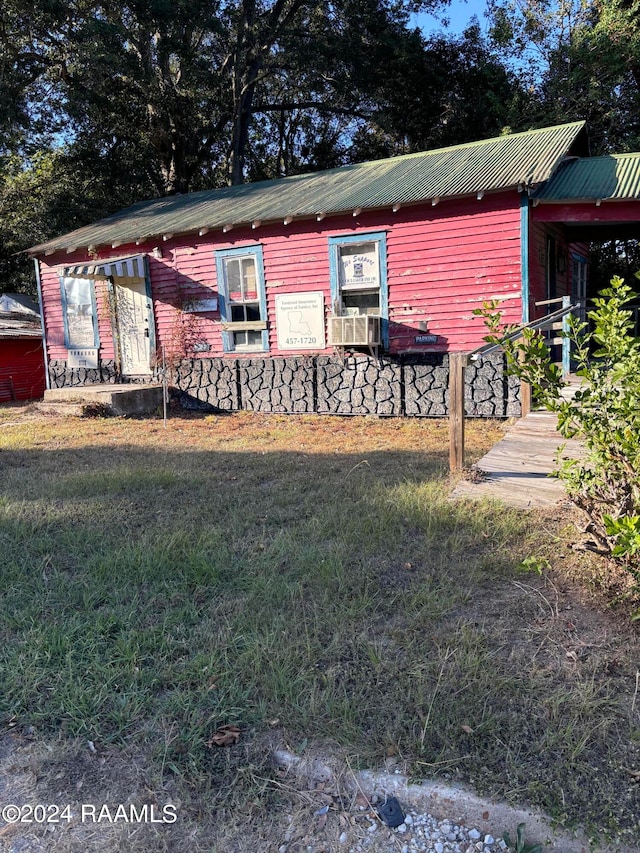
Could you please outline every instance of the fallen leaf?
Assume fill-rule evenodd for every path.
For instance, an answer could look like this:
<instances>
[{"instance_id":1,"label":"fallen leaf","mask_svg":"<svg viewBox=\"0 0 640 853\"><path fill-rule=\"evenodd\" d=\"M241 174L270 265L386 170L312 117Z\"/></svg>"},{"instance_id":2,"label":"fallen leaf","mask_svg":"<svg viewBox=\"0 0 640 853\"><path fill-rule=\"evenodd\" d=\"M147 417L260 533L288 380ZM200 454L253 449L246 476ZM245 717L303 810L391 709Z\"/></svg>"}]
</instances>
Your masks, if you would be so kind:
<instances>
[{"instance_id":1,"label":"fallen leaf","mask_svg":"<svg viewBox=\"0 0 640 853\"><path fill-rule=\"evenodd\" d=\"M240 728L238 726L231 724L225 724L227 725L220 726L212 735L207 743L208 746L219 746L223 747L235 745L239 741L241 732Z\"/></svg>"},{"instance_id":2,"label":"fallen leaf","mask_svg":"<svg viewBox=\"0 0 640 853\"><path fill-rule=\"evenodd\" d=\"M474 733L474 731L470 726L463 724L462 726L461 724L461 729L466 733L470 735Z\"/></svg>"},{"instance_id":3,"label":"fallen leaf","mask_svg":"<svg viewBox=\"0 0 640 853\"><path fill-rule=\"evenodd\" d=\"M639 782L640 782L640 770L627 770L627 771L632 777L634 781Z\"/></svg>"}]
</instances>

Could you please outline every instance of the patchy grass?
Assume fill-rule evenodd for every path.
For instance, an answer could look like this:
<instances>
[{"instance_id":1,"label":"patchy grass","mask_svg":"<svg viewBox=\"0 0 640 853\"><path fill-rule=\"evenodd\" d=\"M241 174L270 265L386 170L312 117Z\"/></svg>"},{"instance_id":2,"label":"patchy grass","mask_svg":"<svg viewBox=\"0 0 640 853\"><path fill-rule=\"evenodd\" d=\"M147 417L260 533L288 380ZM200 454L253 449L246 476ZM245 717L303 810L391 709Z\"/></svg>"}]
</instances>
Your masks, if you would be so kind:
<instances>
[{"instance_id":1,"label":"patchy grass","mask_svg":"<svg viewBox=\"0 0 640 853\"><path fill-rule=\"evenodd\" d=\"M494 504L449 503L448 425L442 421L240 415L173 418L165 429L160 420L30 418L28 407L0 407L0 550L2 561L0 720L14 728L89 739L100 748L145 748L160 775L168 773L208 792L208 809L224 807L231 783L243 804L259 796L245 750L270 730L295 751L312 744L335 743L363 765L392 760L415 775L461 780L486 793L542 807L562 823L586 822L595 832L637 837L640 787L631 774L640 769L640 701L637 674L640 644L629 623L587 598L588 580L603 575L603 562L570 551L567 519L510 510ZM477 457L500 436L499 424L468 422L468 452ZM211 736L226 723L242 728L241 745L228 749L211 746ZM551 564L541 575L519 571L521 560L532 555Z\"/></svg>"}]
</instances>

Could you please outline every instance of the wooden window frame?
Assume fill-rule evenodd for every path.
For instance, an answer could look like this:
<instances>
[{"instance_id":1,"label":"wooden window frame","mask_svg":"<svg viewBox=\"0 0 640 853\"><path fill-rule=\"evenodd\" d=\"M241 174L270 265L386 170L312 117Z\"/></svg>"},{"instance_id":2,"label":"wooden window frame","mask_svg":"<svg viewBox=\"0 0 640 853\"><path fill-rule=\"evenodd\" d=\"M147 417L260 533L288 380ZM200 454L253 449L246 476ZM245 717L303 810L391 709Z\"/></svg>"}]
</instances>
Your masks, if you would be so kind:
<instances>
[{"instance_id":1,"label":"wooden window frame","mask_svg":"<svg viewBox=\"0 0 640 853\"><path fill-rule=\"evenodd\" d=\"M267 308L262 245L252 245L231 249L225 249L217 250L215 254L218 288L219 308L221 320L223 348L224 352L252 353L269 351L269 338L267 318ZM231 320L231 303L228 284L226 262L231 259L240 259L244 257L251 257L254 262L256 274L256 285L260 315L260 320L235 321ZM252 346L238 346L235 340L235 333L243 331L259 331L261 335L260 345Z\"/></svg>"},{"instance_id":2,"label":"wooden window frame","mask_svg":"<svg viewBox=\"0 0 640 853\"><path fill-rule=\"evenodd\" d=\"M377 249L378 257L380 304L381 330L382 343L385 348L389 348L389 323L387 265L387 233L382 231L353 234L328 237L329 249L329 262L332 306L341 302L342 294L340 279L340 249L345 246L352 246L360 244L375 244ZM350 292L356 292L356 288L350 288ZM363 288L364 291L372 288Z\"/></svg>"}]
</instances>

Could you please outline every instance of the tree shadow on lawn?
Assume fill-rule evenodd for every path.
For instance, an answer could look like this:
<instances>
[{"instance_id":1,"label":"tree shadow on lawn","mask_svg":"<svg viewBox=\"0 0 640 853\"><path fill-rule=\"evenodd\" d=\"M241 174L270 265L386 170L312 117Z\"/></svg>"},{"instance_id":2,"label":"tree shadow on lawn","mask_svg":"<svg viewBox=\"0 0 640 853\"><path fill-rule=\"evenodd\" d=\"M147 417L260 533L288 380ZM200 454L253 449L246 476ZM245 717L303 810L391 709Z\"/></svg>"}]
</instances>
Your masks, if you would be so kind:
<instances>
[{"instance_id":1,"label":"tree shadow on lawn","mask_svg":"<svg viewBox=\"0 0 640 853\"><path fill-rule=\"evenodd\" d=\"M207 779L208 809L222 808L232 780L242 786L248 746L273 726L289 746L333 742L370 765L391 758L416 775L468 782L480 792L541 806L561 822L582 822L612 832L637 833L640 787L629 773L640 768L640 699L637 695L638 638L628 624L586 602L570 576L575 560L562 538L563 521L493 505L449 502L444 454L380 451L356 453L260 452L148 449L106 444L74 449L2 451L4 476L0 498L2 660L6 674L0 713L13 727L82 737L99 746L141 744L160 768L196 785ZM211 736L226 723L240 726L243 747L215 748ZM549 558L553 569L541 577L516 571L521 559L532 554Z\"/></svg>"}]
</instances>

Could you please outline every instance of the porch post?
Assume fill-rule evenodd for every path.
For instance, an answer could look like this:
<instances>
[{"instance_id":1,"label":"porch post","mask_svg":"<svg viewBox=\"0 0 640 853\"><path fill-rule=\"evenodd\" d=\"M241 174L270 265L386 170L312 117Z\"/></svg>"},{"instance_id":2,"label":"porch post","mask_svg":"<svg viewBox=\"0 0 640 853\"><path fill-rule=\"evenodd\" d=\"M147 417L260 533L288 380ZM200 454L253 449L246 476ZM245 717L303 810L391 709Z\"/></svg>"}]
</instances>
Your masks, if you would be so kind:
<instances>
[{"instance_id":1,"label":"porch post","mask_svg":"<svg viewBox=\"0 0 640 853\"><path fill-rule=\"evenodd\" d=\"M531 385L523 380L521 380L520 385L521 417L525 417L531 412L532 392ZM525 360L525 352L519 349L518 358L522 364Z\"/></svg>"},{"instance_id":2,"label":"porch post","mask_svg":"<svg viewBox=\"0 0 640 853\"><path fill-rule=\"evenodd\" d=\"M569 315L565 314L562 318L562 332L563 336L562 341L562 370L563 378L566 378L570 374L571 346L570 340L567 336L569 331ZM571 296L562 296L562 309L569 309L571 302Z\"/></svg>"}]
</instances>

